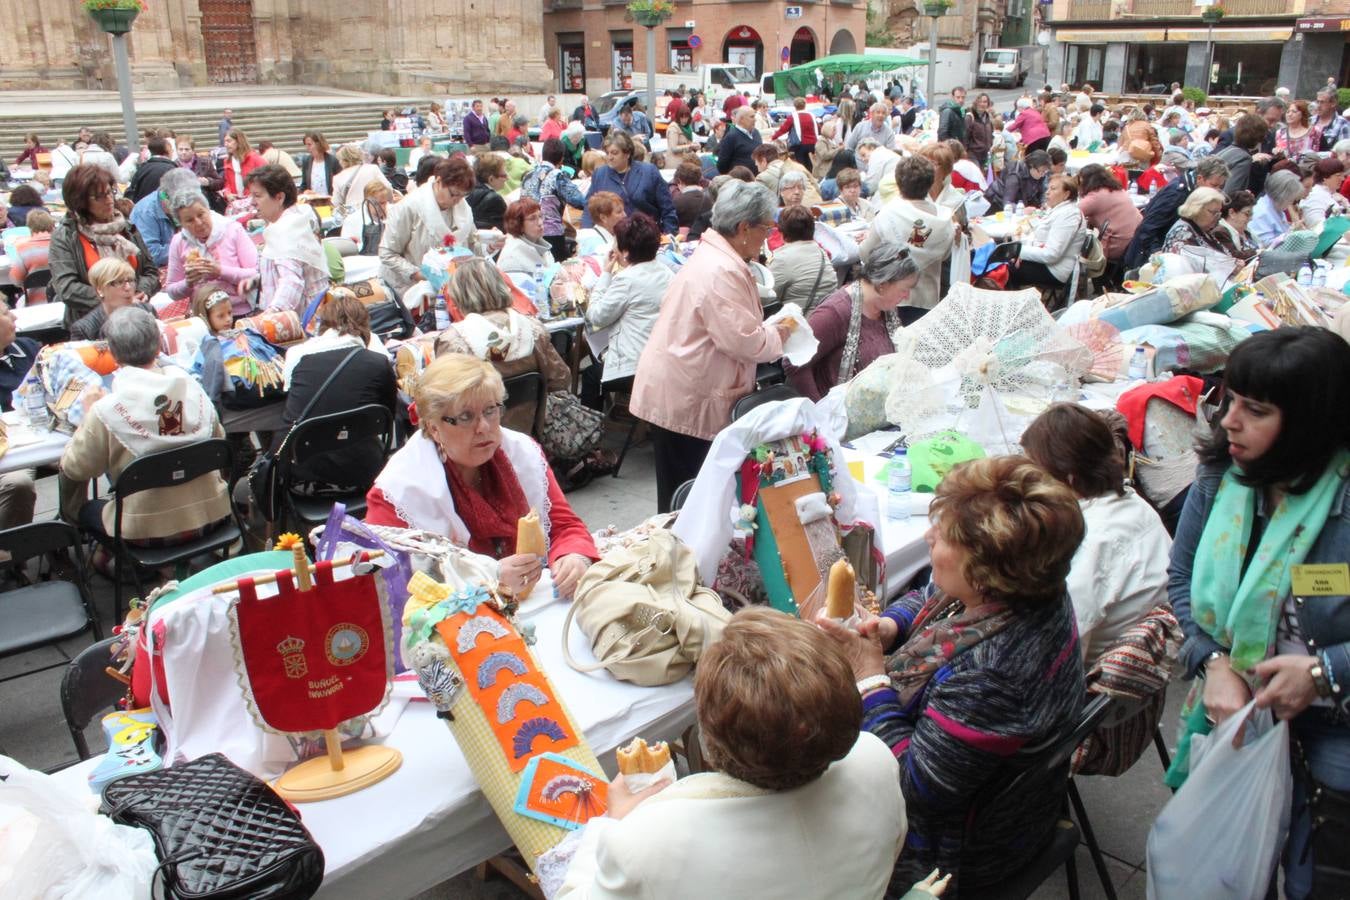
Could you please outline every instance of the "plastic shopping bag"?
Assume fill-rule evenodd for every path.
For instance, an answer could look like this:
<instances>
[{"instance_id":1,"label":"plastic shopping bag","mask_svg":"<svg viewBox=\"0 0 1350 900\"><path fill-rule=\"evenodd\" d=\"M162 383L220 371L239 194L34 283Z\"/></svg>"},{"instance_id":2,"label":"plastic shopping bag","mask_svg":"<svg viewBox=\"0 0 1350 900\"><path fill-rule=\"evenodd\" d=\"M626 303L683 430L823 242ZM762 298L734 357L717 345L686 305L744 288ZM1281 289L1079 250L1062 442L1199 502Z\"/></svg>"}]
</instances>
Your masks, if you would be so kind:
<instances>
[{"instance_id":1,"label":"plastic shopping bag","mask_svg":"<svg viewBox=\"0 0 1350 900\"><path fill-rule=\"evenodd\" d=\"M1149 900L1191 900L1202 897L1214 900L1263 900L1288 830L1292 788L1288 722L1275 722L1270 710L1256 710L1254 700L1207 736L1193 738L1190 774L1183 786L1164 808L1148 834L1146 851Z\"/></svg>"}]
</instances>

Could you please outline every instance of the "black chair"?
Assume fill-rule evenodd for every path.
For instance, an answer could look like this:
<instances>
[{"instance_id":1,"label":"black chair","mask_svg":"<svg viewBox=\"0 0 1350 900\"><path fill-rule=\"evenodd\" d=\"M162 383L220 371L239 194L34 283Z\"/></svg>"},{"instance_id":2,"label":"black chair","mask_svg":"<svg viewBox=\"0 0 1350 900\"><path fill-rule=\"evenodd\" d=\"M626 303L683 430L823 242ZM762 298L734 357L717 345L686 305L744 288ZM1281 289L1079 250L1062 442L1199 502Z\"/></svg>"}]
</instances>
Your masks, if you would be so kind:
<instances>
[{"instance_id":1,"label":"black chair","mask_svg":"<svg viewBox=\"0 0 1350 900\"><path fill-rule=\"evenodd\" d=\"M679 485L672 494L671 503L671 512L679 511L685 504L695 482L695 479L689 479Z\"/></svg>"},{"instance_id":2,"label":"black chair","mask_svg":"<svg viewBox=\"0 0 1350 900\"><path fill-rule=\"evenodd\" d=\"M765 363L759 363L756 367L756 387L762 389L768 387L785 383L786 379L786 374L781 361Z\"/></svg>"},{"instance_id":3,"label":"black chair","mask_svg":"<svg viewBox=\"0 0 1350 900\"><path fill-rule=\"evenodd\" d=\"M36 557L45 557L39 564L39 581L0 593L0 617L5 623L0 632L0 658L55 644L89 630L96 641L102 637L87 580L79 533L73 526L59 521L47 521L18 526L0 532L0 549L11 555L6 565L17 580L26 580L23 563ZM53 579L50 571L42 578L42 564L67 553L73 554L75 571L73 581ZM5 681L64 665L64 661L30 669L0 679Z\"/></svg>"},{"instance_id":4,"label":"black chair","mask_svg":"<svg viewBox=\"0 0 1350 900\"><path fill-rule=\"evenodd\" d=\"M635 441L638 430L644 423L630 412L629 406L636 376L629 376L608 382L602 382L602 406L604 394L608 394L610 401L609 407L612 412L622 408L631 421L624 440L610 477L617 478L627 453ZM622 404L617 401L620 396L625 398Z\"/></svg>"},{"instance_id":5,"label":"black chair","mask_svg":"<svg viewBox=\"0 0 1350 900\"><path fill-rule=\"evenodd\" d=\"M27 273L23 281L23 289L26 295L30 290L37 289L44 289L48 287L52 278L52 273L50 268L38 268L40 269Z\"/></svg>"},{"instance_id":6,"label":"black chair","mask_svg":"<svg viewBox=\"0 0 1350 900\"><path fill-rule=\"evenodd\" d=\"M95 643L86 648L68 663L60 685L60 694L63 713L79 758L86 761L91 755L84 732L94 717L111 710L127 692L126 686L109 675L106 670L111 662L110 650L117 638L113 637Z\"/></svg>"},{"instance_id":7,"label":"black chair","mask_svg":"<svg viewBox=\"0 0 1350 900\"><path fill-rule=\"evenodd\" d=\"M763 318L767 319L781 311L783 304L781 300L773 300L763 305Z\"/></svg>"},{"instance_id":8,"label":"black chair","mask_svg":"<svg viewBox=\"0 0 1350 900\"><path fill-rule=\"evenodd\" d=\"M393 416L388 408L379 404L367 404L355 409L308 418L297 423L285 441L285 449L277 461L283 508L283 523L297 524L303 532L326 521L334 503L342 502L349 515L362 518L366 508L366 495L379 471L375 469L366 483L351 485L353 491L338 495L312 496L297 489L302 480L297 473L328 455L356 447L361 442L374 442L379 448L381 460L387 459L392 445L394 429Z\"/></svg>"},{"instance_id":9,"label":"black chair","mask_svg":"<svg viewBox=\"0 0 1350 900\"><path fill-rule=\"evenodd\" d=\"M537 440L541 436L546 412L547 390L543 374L533 370L503 379L507 395L502 420L503 426L529 434Z\"/></svg>"},{"instance_id":10,"label":"black chair","mask_svg":"<svg viewBox=\"0 0 1350 900\"><path fill-rule=\"evenodd\" d=\"M233 469L233 451L227 439L216 438L141 456L124 469L114 484L114 530L110 540L116 556L116 570L114 576L114 620L120 623L122 616L123 564L128 561L140 596L146 595L140 569L144 567L154 569L173 564L185 564L196 556L220 551L228 558L230 546L242 537L242 529L232 502L231 514L199 536L181 542L158 546L143 546L129 543L121 536L125 499L140 492L186 484L199 477L218 471L227 479ZM108 541L106 536L95 535L99 540Z\"/></svg>"},{"instance_id":11,"label":"black chair","mask_svg":"<svg viewBox=\"0 0 1350 900\"><path fill-rule=\"evenodd\" d=\"M1005 877L996 885L980 888L960 887L961 900L1026 900L1061 867L1065 868L1069 898L1078 900L1080 894L1074 857L1081 833L1078 826L1068 817L1058 820L1050 842L1020 870ZM980 802L966 829L967 841L979 831L982 817L981 810L994 805L1007 796L1020 793L1025 782L1040 778L1066 765L1079 744L1098 727L1108 710L1108 698L1097 694L1086 706L1077 725L1069 732L1023 750L1015 755L1024 768L1022 772L1004 787ZM1102 883L1109 886L1109 876Z\"/></svg>"},{"instance_id":12,"label":"black chair","mask_svg":"<svg viewBox=\"0 0 1350 900\"><path fill-rule=\"evenodd\" d=\"M736 421L751 410L761 405L801 397L799 393L789 385L783 384L778 384L759 389L738 399L733 405L731 413L731 421Z\"/></svg>"}]
</instances>

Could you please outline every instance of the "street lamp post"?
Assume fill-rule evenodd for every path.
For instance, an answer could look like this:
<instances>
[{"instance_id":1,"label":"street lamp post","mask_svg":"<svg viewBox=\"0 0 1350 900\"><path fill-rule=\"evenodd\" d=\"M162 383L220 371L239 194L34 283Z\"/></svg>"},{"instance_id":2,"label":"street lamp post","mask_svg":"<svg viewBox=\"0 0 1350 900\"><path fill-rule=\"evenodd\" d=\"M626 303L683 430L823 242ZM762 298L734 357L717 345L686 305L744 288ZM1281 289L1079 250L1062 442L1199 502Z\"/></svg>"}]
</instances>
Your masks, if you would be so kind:
<instances>
[{"instance_id":1,"label":"street lamp post","mask_svg":"<svg viewBox=\"0 0 1350 900\"><path fill-rule=\"evenodd\" d=\"M1213 35L1214 27L1223 17L1225 12L1221 6L1217 4L1205 6L1201 13L1201 18L1207 26L1207 48L1206 57L1207 63L1204 78L1204 91L1208 95L1212 84L1214 64L1214 42Z\"/></svg>"},{"instance_id":2,"label":"street lamp post","mask_svg":"<svg viewBox=\"0 0 1350 900\"><path fill-rule=\"evenodd\" d=\"M656 110L655 101L656 94L655 87L656 57L655 28L671 17L674 8L671 0L634 0L627 5L627 10L636 22L646 28L646 103L649 118L654 122Z\"/></svg>"},{"instance_id":3,"label":"street lamp post","mask_svg":"<svg viewBox=\"0 0 1350 900\"><path fill-rule=\"evenodd\" d=\"M936 58L938 46L938 19L946 14L951 5L950 0L922 0L922 9L924 14L930 17L930 39L927 87L927 104L931 109L935 101L936 85Z\"/></svg>"},{"instance_id":4,"label":"street lamp post","mask_svg":"<svg viewBox=\"0 0 1350 900\"><path fill-rule=\"evenodd\" d=\"M135 19L141 10L138 2L97 6L86 4L86 9L102 31L111 36L126 143L133 148L137 141L137 129L128 52L126 38Z\"/></svg>"}]
</instances>

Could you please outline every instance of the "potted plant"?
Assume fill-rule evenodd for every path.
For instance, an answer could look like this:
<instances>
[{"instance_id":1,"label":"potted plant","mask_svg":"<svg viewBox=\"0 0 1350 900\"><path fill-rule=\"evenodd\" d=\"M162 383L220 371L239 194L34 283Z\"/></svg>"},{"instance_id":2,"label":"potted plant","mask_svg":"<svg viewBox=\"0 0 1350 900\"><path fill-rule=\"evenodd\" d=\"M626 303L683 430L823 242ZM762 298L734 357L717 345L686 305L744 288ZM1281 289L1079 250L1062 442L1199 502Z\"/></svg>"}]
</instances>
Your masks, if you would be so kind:
<instances>
[{"instance_id":1,"label":"potted plant","mask_svg":"<svg viewBox=\"0 0 1350 900\"><path fill-rule=\"evenodd\" d=\"M139 13L146 8L144 0L82 0L83 7L95 21L103 32L110 34L125 34L131 31L132 24Z\"/></svg>"},{"instance_id":2,"label":"potted plant","mask_svg":"<svg viewBox=\"0 0 1350 900\"><path fill-rule=\"evenodd\" d=\"M674 7L672 0L633 0L626 6L627 10L638 24L651 28L661 24L673 15Z\"/></svg>"},{"instance_id":3,"label":"potted plant","mask_svg":"<svg viewBox=\"0 0 1350 900\"><path fill-rule=\"evenodd\" d=\"M1220 4L1215 3L1202 9L1201 16L1202 21L1209 25L1213 25L1219 22L1225 16L1225 11Z\"/></svg>"},{"instance_id":4,"label":"potted plant","mask_svg":"<svg viewBox=\"0 0 1350 900\"><path fill-rule=\"evenodd\" d=\"M940 17L945 15L952 5L951 0L919 0L918 6L923 15L933 17Z\"/></svg>"}]
</instances>

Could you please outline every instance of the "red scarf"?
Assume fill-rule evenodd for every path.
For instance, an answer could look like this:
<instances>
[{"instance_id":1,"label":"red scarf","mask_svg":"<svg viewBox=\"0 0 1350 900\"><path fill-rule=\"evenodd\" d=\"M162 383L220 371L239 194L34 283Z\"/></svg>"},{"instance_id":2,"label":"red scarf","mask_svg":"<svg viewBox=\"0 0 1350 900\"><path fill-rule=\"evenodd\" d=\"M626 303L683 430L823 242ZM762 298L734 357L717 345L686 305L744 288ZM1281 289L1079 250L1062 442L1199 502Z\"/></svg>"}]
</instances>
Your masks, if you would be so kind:
<instances>
[{"instance_id":1,"label":"red scarf","mask_svg":"<svg viewBox=\"0 0 1350 900\"><path fill-rule=\"evenodd\" d=\"M499 447L489 461L479 468L480 484L476 490L467 484L454 464L446 461L445 470L456 511L470 533L469 550L498 559L514 554L519 519L530 511L518 478L504 451Z\"/></svg>"}]
</instances>

